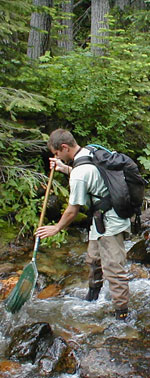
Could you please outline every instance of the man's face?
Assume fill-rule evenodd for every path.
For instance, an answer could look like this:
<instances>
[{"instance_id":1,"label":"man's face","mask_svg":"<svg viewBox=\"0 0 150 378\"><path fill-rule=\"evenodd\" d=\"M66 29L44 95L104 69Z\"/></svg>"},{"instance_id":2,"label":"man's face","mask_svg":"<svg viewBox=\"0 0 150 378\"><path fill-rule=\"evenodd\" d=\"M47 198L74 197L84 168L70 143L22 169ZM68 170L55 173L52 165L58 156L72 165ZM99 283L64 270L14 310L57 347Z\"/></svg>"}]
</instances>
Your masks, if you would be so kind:
<instances>
[{"instance_id":1,"label":"man's face","mask_svg":"<svg viewBox=\"0 0 150 378\"><path fill-rule=\"evenodd\" d=\"M51 147L51 152L53 153L55 157L60 159L64 161L66 163L68 163L70 161L69 146L65 145L62 145L62 149L60 150L56 150Z\"/></svg>"}]
</instances>

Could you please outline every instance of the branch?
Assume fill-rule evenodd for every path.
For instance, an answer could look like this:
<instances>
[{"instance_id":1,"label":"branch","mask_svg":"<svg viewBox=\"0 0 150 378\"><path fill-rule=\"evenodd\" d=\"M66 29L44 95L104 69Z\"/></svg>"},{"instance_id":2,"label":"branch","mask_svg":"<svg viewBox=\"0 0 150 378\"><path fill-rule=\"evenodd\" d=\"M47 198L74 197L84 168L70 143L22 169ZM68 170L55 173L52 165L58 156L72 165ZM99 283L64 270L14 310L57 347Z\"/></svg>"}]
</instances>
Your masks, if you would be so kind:
<instances>
[{"instance_id":1,"label":"branch","mask_svg":"<svg viewBox=\"0 0 150 378\"><path fill-rule=\"evenodd\" d=\"M74 9L78 6L83 2L84 2L84 0L80 0L75 4L73 5L73 9Z\"/></svg>"},{"instance_id":2,"label":"branch","mask_svg":"<svg viewBox=\"0 0 150 378\"><path fill-rule=\"evenodd\" d=\"M75 36L77 33L79 29L81 24L82 24L84 20L88 15L89 11L91 10L91 6L89 6L89 8L85 11L83 15L78 18L78 20L76 20L75 24L77 24L75 27L73 35L75 38Z\"/></svg>"}]
</instances>

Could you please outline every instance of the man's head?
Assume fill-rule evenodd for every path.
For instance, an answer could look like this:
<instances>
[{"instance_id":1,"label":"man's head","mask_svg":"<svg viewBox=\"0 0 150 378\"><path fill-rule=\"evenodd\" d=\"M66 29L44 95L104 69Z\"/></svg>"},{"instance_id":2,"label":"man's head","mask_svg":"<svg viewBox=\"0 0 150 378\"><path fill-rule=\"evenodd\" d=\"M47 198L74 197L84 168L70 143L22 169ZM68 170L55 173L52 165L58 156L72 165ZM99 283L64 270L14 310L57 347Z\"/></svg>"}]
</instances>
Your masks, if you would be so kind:
<instances>
[{"instance_id":1,"label":"man's head","mask_svg":"<svg viewBox=\"0 0 150 378\"><path fill-rule=\"evenodd\" d=\"M76 141L73 136L70 132L61 128L54 130L50 135L47 145L48 145L49 149L53 148L53 149L62 151L62 144L68 144L68 146L73 147L77 144Z\"/></svg>"},{"instance_id":2,"label":"man's head","mask_svg":"<svg viewBox=\"0 0 150 378\"><path fill-rule=\"evenodd\" d=\"M61 128L60 128L58 129L57 129L51 133L47 144L49 146L48 147L55 156L67 162L72 159L73 159L74 154L78 148L79 147L77 143L72 134L68 131Z\"/></svg>"}]
</instances>

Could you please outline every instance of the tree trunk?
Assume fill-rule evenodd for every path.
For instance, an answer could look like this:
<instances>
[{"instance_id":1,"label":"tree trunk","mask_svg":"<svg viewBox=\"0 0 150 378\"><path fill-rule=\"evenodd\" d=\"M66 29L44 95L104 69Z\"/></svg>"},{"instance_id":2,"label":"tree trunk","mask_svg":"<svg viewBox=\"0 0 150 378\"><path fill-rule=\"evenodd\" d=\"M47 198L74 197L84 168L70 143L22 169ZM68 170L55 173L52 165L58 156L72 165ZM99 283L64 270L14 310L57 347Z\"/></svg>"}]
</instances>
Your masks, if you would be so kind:
<instances>
[{"instance_id":1,"label":"tree trunk","mask_svg":"<svg viewBox=\"0 0 150 378\"><path fill-rule=\"evenodd\" d=\"M120 8L122 10L124 10L125 7L129 7L131 5L131 1L129 0L116 0L115 3L116 7L117 5L119 9Z\"/></svg>"},{"instance_id":2,"label":"tree trunk","mask_svg":"<svg viewBox=\"0 0 150 378\"><path fill-rule=\"evenodd\" d=\"M31 29L29 34L27 54L29 58L36 59L41 56L45 54L46 50L50 49L49 48L49 40L51 24L51 17L43 11L42 10L42 6L52 7L53 3L53 0L33 0L33 5L39 8L39 13L37 12L33 12L31 16L31 20L30 23Z\"/></svg>"},{"instance_id":3,"label":"tree trunk","mask_svg":"<svg viewBox=\"0 0 150 378\"><path fill-rule=\"evenodd\" d=\"M119 8L123 10L126 7L131 7L135 9L146 9L147 6L144 0L115 0L115 5L119 7Z\"/></svg>"},{"instance_id":4,"label":"tree trunk","mask_svg":"<svg viewBox=\"0 0 150 378\"><path fill-rule=\"evenodd\" d=\"M73 18L71 15L73 12L73 6L74 0L66 0L62 2L61 7L63 14L64 18L63 16L61 23L62 27L62 29L59 33L60 40L59 38L58 42L58 47L59 47L65 50L69 51L73 50ZM66 17L65 15L66 12Z\"/></svg>"},{"instance_id":5,"label":"tree trunk","mask_svg":"<svg viewBox=\"0 0 150 378\"><path fill-rule=\"evenodd\" d=\"M106 16L108 14L109 10L109 0L91 0L91 50L94 55L103 55L104 53L103 47L99 45L104 45L106 42L107 31L101 31L102 27L107 29L109 28Z\"/></svg>"},{"instance_id":6,"label":"tree trunk","mask_svg":"<svg viewBox=\"0 0 150 378\"><path fill-rule=\"evenodd\" d=\"M143 0L131 0L130 2L132 7L136 9L146 9L147 7L148 2L146 5L146 2Z\"/></svg>"}]
</instances>

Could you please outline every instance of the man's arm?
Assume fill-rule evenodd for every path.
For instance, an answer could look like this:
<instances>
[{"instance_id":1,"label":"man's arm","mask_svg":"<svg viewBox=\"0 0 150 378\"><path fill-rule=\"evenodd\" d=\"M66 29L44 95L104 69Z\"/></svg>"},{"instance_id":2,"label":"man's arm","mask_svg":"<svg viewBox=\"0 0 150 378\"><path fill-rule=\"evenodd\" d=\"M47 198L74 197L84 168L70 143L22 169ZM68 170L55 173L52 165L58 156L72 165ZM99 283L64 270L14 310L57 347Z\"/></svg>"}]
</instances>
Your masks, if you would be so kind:
<instances>
[{"instance_id":1,"label":"man's arm","mask_svg":"<svg viewBox=\"0 0 150 378\"><path fill-rule=\"evenodd\" d=\"M38 228L35 234L41 238L42 239L46 237L54 236L56 234L61 230L65 228L74 220L77 215L79 211L80 205L71 205L69 204L67 208L64 212L58 223L55 225L47 226L43 226Z\"/></svg>"}]
</instances>

